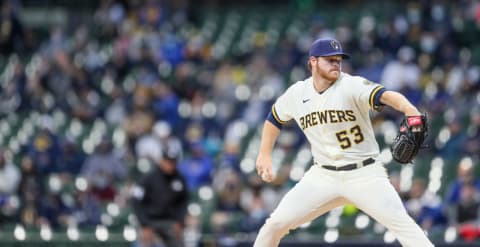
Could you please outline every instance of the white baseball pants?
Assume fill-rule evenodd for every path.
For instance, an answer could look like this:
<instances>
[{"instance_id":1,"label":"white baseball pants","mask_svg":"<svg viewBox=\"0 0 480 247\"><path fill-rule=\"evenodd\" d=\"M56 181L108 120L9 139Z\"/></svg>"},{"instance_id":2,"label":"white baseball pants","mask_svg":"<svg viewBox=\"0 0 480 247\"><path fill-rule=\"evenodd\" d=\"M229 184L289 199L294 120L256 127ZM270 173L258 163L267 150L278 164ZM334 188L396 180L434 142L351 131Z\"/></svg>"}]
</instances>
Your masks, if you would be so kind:
<instances>
[{"instance_id":1,"label":"white baseball pants","mask_svg":"<svg viewBox=\"0 0 480 247\"><path fill-rule=\"evenodd\" d=\"M307 171L302 179L287 193L259 231L253 247L277 247L281 239L291 230L302 224L310 221L336 207L349 203L353 204L389 229L404 247L427 247L434 246L428 239L421 229L407 213L400 198L390 182L386 171L380 162L365 167L349 171L333 171L322 168L318 165L314 165Z\"/></svg>"}]
</instances>

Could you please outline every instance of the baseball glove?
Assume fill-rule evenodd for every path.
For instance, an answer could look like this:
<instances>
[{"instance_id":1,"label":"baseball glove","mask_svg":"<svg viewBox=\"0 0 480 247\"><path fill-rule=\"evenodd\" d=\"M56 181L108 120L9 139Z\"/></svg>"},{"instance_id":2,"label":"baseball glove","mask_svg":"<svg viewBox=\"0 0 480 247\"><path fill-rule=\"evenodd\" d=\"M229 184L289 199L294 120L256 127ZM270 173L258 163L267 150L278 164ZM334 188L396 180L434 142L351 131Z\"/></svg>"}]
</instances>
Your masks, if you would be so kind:
<instances>
[{"instance_id":1,"label":"baseball glove","mask_svg":"<svg viewBox=\"0 0 480 247\"><path fill-rule=\"evenodd\" d=\"M394 160L398 162L403 164L410 163L416 155L420 148L424 147L423 143L427 136L428 132L427 118L425 114L420 115L422 116L411 116L407 117L401 122L399 132L393 142L391 146L391 152Z\"/></svg>"}]
</instances>

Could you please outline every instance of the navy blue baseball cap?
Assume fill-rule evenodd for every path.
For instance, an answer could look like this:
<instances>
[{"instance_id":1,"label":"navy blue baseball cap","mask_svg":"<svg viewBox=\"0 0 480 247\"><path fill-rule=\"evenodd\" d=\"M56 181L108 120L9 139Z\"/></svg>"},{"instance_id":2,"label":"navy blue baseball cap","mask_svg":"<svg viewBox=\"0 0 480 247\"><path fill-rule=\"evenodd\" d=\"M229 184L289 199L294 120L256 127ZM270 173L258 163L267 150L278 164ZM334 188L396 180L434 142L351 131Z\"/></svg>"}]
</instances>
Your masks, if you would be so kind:
<instances>
[{"instance_id":1,"label":"navy blue baseball cap","mask_svg":"<svg viewBox=\"0 0 480 247\"><path fill-rule=\"evenodd\" d=\"M342 48L340 42L334 39L317 39L317 40L313 42L310 48L309 52L309 56L320 57L337 55L341 55L342 57L346 59L350 58L350 55L344 53Z\"/></svg>"}]
</instances>

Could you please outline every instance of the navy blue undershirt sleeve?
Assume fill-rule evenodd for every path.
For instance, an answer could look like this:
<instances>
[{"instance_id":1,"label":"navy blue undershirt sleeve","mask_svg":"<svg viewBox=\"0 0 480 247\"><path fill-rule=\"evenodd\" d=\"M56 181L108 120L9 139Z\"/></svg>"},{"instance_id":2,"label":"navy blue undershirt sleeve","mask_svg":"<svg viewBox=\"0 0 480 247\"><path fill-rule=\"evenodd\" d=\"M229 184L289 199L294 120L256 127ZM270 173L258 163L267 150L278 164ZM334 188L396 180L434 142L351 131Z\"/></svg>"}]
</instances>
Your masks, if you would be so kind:
<instances>
[{"instance_id":1,"label":"navy blue undershirt sleeve","mask_svg":"<svg viewBox=\"0 0 480 247\"><path fill-rule=\"evenodd\" d=\"M377 91L374 97L374 105L377 106L384 106L384 104L380 102L380 98L382 94L386 91L387 91L386 89L382 87L378 92Z\"/></svg>"},{"instance_id":2,"label":"navy blue undershirt sleeve","mask_svg":"<svg viewBox=\"0 0 480 247\"><path fill-rule=\"evenodd\" d=\"M276 120L271 111L270 111L268 115L266 120L270 122L277 127L277 128L282 129L283 125L279 122Z\"/></svg>"}]
</instances>

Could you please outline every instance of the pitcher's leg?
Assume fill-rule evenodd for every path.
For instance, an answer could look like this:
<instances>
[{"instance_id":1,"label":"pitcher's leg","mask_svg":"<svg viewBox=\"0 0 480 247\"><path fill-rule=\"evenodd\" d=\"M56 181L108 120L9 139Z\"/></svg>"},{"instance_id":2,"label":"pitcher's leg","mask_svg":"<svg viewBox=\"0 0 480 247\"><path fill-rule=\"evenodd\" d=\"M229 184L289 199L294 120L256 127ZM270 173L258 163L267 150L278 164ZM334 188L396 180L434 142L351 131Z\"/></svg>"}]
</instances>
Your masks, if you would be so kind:
<instances>
[{"instance_id":1,"label":"pitcher's leg","mask_svg":"<svg viewBox=\"0 0 480 247\"><path fill-rule=\"evenodd\" d=\"M346 203L345 199L341 198L337 198L323 205L313 212L307 215L302 218L297 219L293 219L283 218L284 219L277 218L273 215L265 221L267 222L263 225L258 234L255 242L254 247L258 247L271 246L275 247L279 245L280 241L289 231L294 229L303 224L310 221L339 206L345 205ZM289 220L293 221L290 223L285 221Z\"/></svg>"},{"instance_id":2,"label":"pitcher's leg","mask_svg":"<svg viewBox=\"0 0 480 247\"><path fill-rule=\"evenodd\" d=\"M338 193L335 189L335 184L331 178L325 177L320 177L314 182L307 179L303 179L286 194L277 207L267 220L260 230L254 243L254 247L274 247L278 246L281 239L284 236L291 230L308 221L326 212L331 209L344 204L344 199L336 197Z\"/></svg>"},{"instance_id":3,"label":"pitcher's leg","mask_svg":"<svg viewBox=\"0 0 480 247\"><path fill-rule=\"evenodd\" d=\"M364 179L355 180L348 186L349 190L344 192L347 199L351 201L360 209L371 216L392 231L401 244L405 247L429 247L433 245L422 230L407 213L400 198L388 179L387 175L376 172L372 176Z\"/></svg>"}]
</instances>

